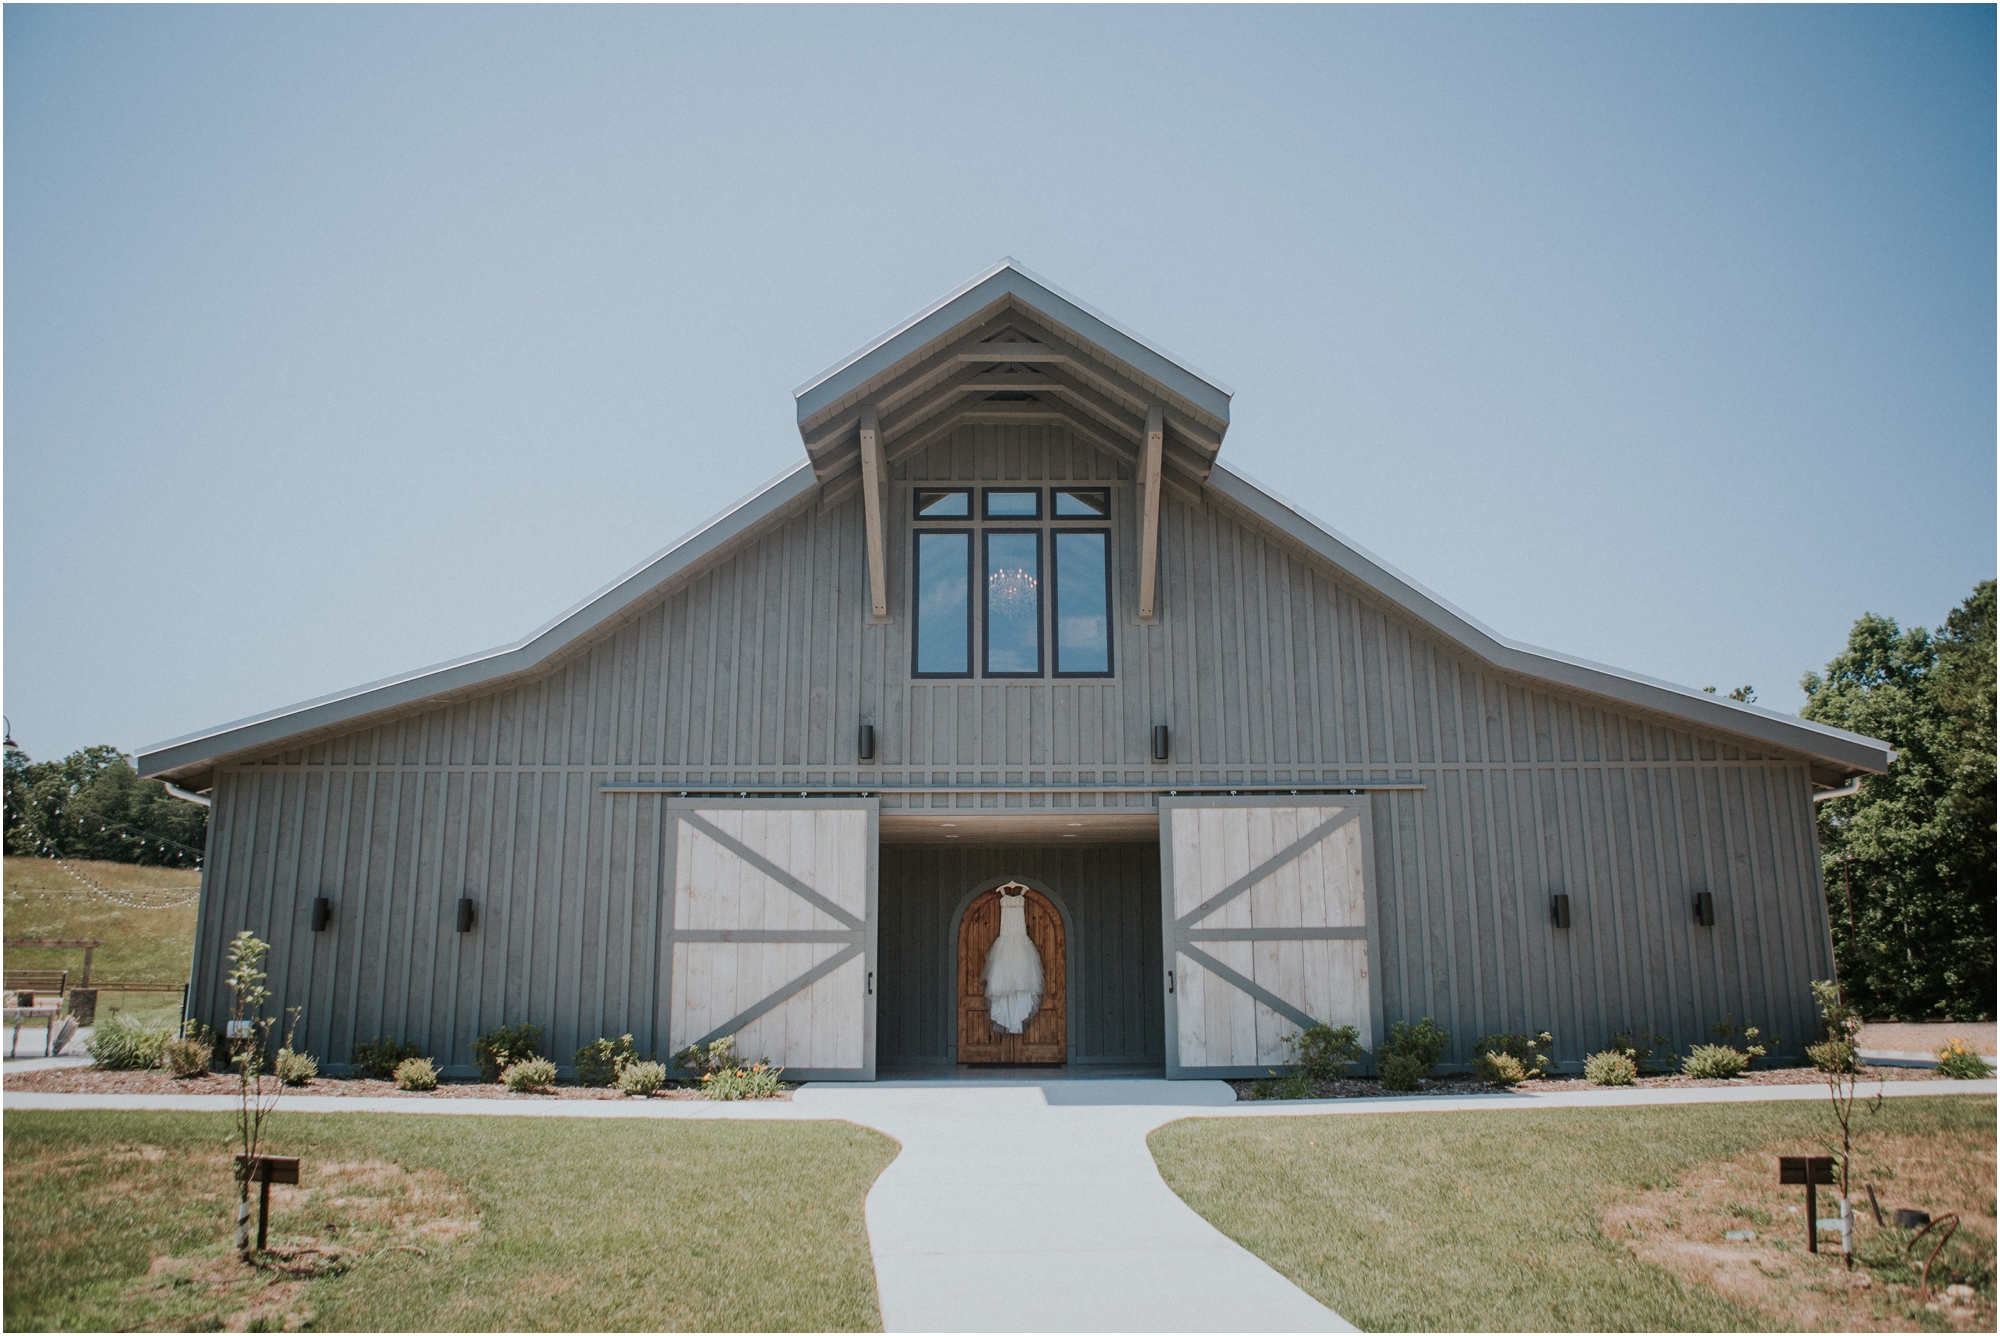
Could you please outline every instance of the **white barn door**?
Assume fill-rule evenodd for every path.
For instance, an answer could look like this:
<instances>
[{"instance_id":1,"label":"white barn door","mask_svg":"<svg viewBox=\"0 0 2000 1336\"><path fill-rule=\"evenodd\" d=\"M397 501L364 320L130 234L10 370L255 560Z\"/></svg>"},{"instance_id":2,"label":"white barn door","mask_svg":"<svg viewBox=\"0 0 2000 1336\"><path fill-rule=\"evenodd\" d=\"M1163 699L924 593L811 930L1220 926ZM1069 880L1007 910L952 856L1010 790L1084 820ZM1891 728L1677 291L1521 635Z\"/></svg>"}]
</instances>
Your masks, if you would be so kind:
<instances>
[{"instance_id":1,"label":"white barn door","mask_svg":"<svg viewBox=\"0 0 2000 1336\"><path fill-rule=\"evenodd\" d=\"M1261 1076L1294 1060L1284 1038L1315 1022L1355 1026L1371 1052L1378 1042L1381 1007L1374 938L1372 845L1366 797L1162 798L1162 881L1168 1077Z\"/></svg>"},{"instance_id":2,"label":"white barn door","mask_svg":"<svg viewBox=\"0 0 2000 1336\"><path fill-rule=\"evenodd\" d=\"M669 1052L734 1034L738 1056L748 1063L764 1058L785 1066L789 1078L871 1080L875 1077L878 801L874 799L670 799L667 803L666 874L672 904L666 925Z\"/></svg>"}]
</instances>

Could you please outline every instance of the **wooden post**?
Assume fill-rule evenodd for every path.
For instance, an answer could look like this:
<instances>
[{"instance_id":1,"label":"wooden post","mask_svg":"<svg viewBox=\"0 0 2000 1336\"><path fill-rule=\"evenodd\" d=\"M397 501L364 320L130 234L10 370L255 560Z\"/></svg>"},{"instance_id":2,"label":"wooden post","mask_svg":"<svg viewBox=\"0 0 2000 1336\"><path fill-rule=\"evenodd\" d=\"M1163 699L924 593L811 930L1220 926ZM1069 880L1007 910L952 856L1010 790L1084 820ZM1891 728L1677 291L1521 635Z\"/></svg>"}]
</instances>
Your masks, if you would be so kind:
<instances>
[{"instance_id":1,"label":"wooden post","mask_svg":"<svg viewBox=\"0 0 2000 1336\"><path fill-rule=\"evenodd\" d=\"M1833 1159L1829 1156L1800 1157L1782 1155L1779 1159L1779 1181L1781 1185L1803 1185L1806 1190L1806 1203L1809 1252L1817 1254L1818 1250L1817 1186L1834 1184Z\"/></svg>"},{"instance_id":2,"label":"wooden post","mask_svg":"<svg viewBox=\"0 0 2000 1336\"><path fill-rule=\"evenodd\" d=\"M1141 464L1142 511L1138 618L1143 622L1152 622L1156 615L1159 513L1164 437L1163 409L1156 405L1148 410Z\"/></svg>"},{"instance_id":3,"label":"wooden post","mask_svg":"<svg viewBox=\"0 0 2000 1336\"><path fill-rule=\"evenodd\" d=\"M888 618L886 575L886 530L883 489L885 470L878 418L874 407L868 406L862 410L860 426L860 445L871 615L874 620L885 622Z\"/></svg>"}]
</instances>

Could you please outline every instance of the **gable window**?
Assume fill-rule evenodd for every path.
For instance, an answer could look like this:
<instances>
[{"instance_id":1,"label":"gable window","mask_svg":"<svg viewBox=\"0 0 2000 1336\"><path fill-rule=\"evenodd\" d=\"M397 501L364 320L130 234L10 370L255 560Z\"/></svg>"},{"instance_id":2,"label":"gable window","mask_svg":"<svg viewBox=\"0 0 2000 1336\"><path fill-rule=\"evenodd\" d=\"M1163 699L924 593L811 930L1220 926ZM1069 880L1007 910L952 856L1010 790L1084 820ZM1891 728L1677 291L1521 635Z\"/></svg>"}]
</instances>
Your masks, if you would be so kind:
<instances>
[{"instance_id":1,"label":"gable window","mask_svg":"<svg viewBox=\"0 0 2000 1336\"><path fill-rule=\"evenodd\" d=\"M919 678L999 678L1112 677L1113 640L1110 510L1110 487L918 486L912 488L912 601L911 674Z\"/></svg>"},{"instance_id":2,"label":"gable window","mask_svg":"<svg viewBox=\"0 0 2000 1336\"><path fill-rule=\"evenodd\" d=\"M972 660L971 615L972 563L972 533L968 530L926 530L916 534L913 580L916 593L913 675L970 677Z\"/></svg>"},{"instance_id":3,"label":"gable window","mask_svg":"<svg viewBox=\"0 0 2000 1336\"><path fill-rule=\"evenodd\" d=\"M985 531L985 676L1041 676L1041 535L1039 531L991 530Z\"/></svg>"},{"instance_id":4,"label":"gable window","mask_svg":"<svg viewBox=\"0 0 2000 1336\"><path fill-rule=\"evenodd\" d=\"M1007 489L987 488L984 493L984 519L1039 519L1041 515L1041 489Z\"/></svg>"},{"instance_id":5,"label":"gable window","mask_svg":"<svg viewBox=\"0 0 2000 1336\"><path fill-rule=\"evenodd\" d=\"M1056 676L1109 676L1111 672L1109 535L1107 530L1056 530L1051 536L1054 573L1052 616L1054 627L1054 669Z\"/></svg>"},{"instance_id":6,"label":"gable window","mask_svg":"<svg viewBox=\"0 0 2000 1336\"><path fill-rule=\"evenodd\" d=\"M919 489L914 490L914 515L918 520L941 519L971 519L971 489Z\"/></svg>"},{"instance_id":7,"label":"gable window","mask_svg":"<svg viewBox=\"0 0 2000 1336\"><path fill-rule=\"evenodd\" d=\"M1080 518L1085 519L1106 519L1110 513L1108 489L1093 488L1089 489L1055 489L1053 514L1056 519Z\"/></svg>"}]
</instances>

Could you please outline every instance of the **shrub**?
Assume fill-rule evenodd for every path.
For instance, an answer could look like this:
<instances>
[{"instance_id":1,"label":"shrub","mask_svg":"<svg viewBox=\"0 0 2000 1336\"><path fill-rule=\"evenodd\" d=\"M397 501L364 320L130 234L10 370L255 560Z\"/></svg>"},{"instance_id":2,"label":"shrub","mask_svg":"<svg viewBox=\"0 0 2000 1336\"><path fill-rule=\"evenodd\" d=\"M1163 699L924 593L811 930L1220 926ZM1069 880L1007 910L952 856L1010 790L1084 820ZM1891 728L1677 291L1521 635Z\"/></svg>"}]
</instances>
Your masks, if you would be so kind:
<instances>
[{"instance_id":1,"label":"shrub","mask_svg":"<svg viewBox=\"0 0 2000 1336\"><path fill-rule=\"evenodd\" d=\"M399 1065L405 1060L420 1056L417 1046L401 1043L387 1036L379 1036L374 1039L360 1042L354 1046L352 1062L355 1069L361 1075L371 1079L390 1079Z\"/></svg>"},{"instance_id":2,"label":"shrub","mask_svg":"<svg viewBox=\"0 0 2000 1336\"><path fill-rule=\"evenodd\" d=\"M1551 1034L1546 1031L1533 1035L1506 1033L1482 1036L1475 1041L1474 1050L1476 1054L1498 1054L1511 1058L1523 1073L1521 1079L1538 1079L1555 1067L1550 1052L1553 1043Z\"/></svg>"},{"instance_id":3,"label":"shrub","mask_svg":"<svg viewBox=\"0 0 2000 1336\"><path fill-rule=\"evenodd\" d=\"M159 1066L166 1044L174 1037L171 1028L149 1029L128 1018L115 1015L96 1026L85 1047L98 1067L115 1070L145 1070Z\"/></svg>"},{"instance_id":4,"label":"shrub","mask_svg":"<svg viewBox=\"0 0 2000 1336\"><path fill-rule=\"evenodd\" d=\"M401 1061L394 1070L393 1076L397 1087L407 1091L433 1091L438 1085L438 1072L432 1061L425 1057L412 1057Z\"/></svg>"},{"instance_id":5,"label":"shrub","mask_svg":"<svg viewBox=\"0 0 2000 1336\"><path fill-rule=\"evenodd\" d=\"M191 1033L167 1041L163 1047L164 1062L177 1078L191 1078L203 1075L209 1071L213 1055L213 1046L195 1034Z\"/></svg>"},{"instance_id":6,"label":"shrub","mask_svg":"<svg viewBox=\"0 0 2000 1336\"><path fill-rule=\"evenodd\" d=\"M1409 1091L1417 1089L1421 1080L1429 1074L1430 1065L1421 1061L1418 1057L1403 1053L1390 1053L1380 1062L1380 1084L1387 1089L1399 1091Z\"/></svg>"},{"instance_id":7,"label":"shrub","mask_svg":"<svg viewBox=\"0 0 2000 1336\"><path fill-rule=\"evenodd\" d=\"M497 1027L473 1039L472 1050L481 1067L484 1080L500 1080L508 1068L518 1063L538 1057L538 1049L543 1033L543 1026L524 1023Z\"/></svg>"},{"instance_id":8,"label":"shrub","mask_svg":"<svg viewBox=\"0 0 2000 1336\"><path fill-rule=\"evenodd\" d=\"M1614 1049L1610 1049L1587 1056L1584 1069L1587 1080L1593 1084L1604 1086L1621 1086L1632 1085L1638 1074L1638 1064L1628 1053Z\"/></svg>"},{"instance_id":9,"label":"shrub","mask_svg":"<svg viewBox=\"0 0 2000 1336\"><path fill-rule=\"evenodd\" d=\"M1518 1059L1505 1052L1491 1051L1480 1053L1475 1061L1474 1070L1476 1077L1483 1082L1510 1088L1527 1079L1527 1073Z\"/></svg>"},{"instance_id":10,"label":"shrub","mask_svg":"<svg viewBox=\"0 0 2000 1336\"><path fill-rule=\"evenodd\" d=\"M276 1074L282 1083L289 1086L303 1086L315 1079L318 1073L317 1061L312 1055L286 1047L280 1049L276 1056L274 1067Z\"/></svg>"},{"instance_id":11,"label":"shrub","mask_svg":"<svg viewBox=\"0 0 2000 1336\"><path fill-rule=\"evenodd\" d=\"M1736 1049L1720 1045L1698 1045L1690 1050L1683 1062L1683 1074L1698 1079L1729 1079L1741 1074L1748 1066L1748 1056Z\"/></svg>"},{"instance_id":12,"label":"shrub","mask_svg":"<svg viewBox=\"0 0 2000 1336\"><path fill-rule=\"evenodd\" d=\"M664 1065L654 1061L635 1061L625 1064L619 1072L617 1083L622 1091L628 1095L644 1097L663 1087L666 1077L666 1069Z\"/></svg>"},{"instance_id":13,"label":"shrub","mask_svg":"<svg viewBox=\"0 0 2000 1336\"><path fill-rule=\"evenodd\" d=\"M1380 1064L1380 1080L1385 1087L1396 1090L1413 1090L1421 1079L1428 1077L1449 1043L1450 1033L1436 1024L1432 1018L1426 1017L1414 1024L1399 1021L1391 1024L1388 1037L1383 1046ZM1395 1078L1391 1077L1391 1062L1395 1065Z\"/></svg>"},{"instance_id":14,"label":"shrub","mask_svg":"<svg viewBox=\"0 0 2000 1336\"><path fill-rule=\"evenodd\" d=\"M1312 1081L1331 1081L1346 1075L1348 1066L1363 1059L1367 1054L1360 1042L1358 1030L1351 1025L1334 1028L1322 1022L1287 1036L1284 1041L1293 1051L1299 1069Z\"/></svg>"},{"instance_id":15,"label":"shrub","mask_svg":"<svg viewBox=\"0 0 2000 1336\"><path fill-rule=\"evenodd\" d=\"M600 1038L576 1050L576 1068L580 1084L592 1086L615 1085L625 1065L639 1060L632 1035L628 1033L615 1040Z\"/></svg>"},{"instance_id":16,"label":"shrub","mask_svg":"<svg viewBox=\"0 0 2000 1336\"><path fill-rule=\"evenodd\" d=\"M1936 1069L1938 1073L1952 1079L1982 1079L1993 1075L1993 1069L1988 1066L1969 1041L1955 1038L1947 1041L1938 1051Z\"/></svg>"},{"instance_id":17,"label":"shrub","mask_svg":"<svg viewBox=\"0 0 2000 1336\"><path fill-rule=\"evenodd\" d=\"M521 1092L542 1092L553 1088L557 1074L556 1066L551 1060L539 1057L532 1057L513 1063L504 1070L501 1077L510 1091Z\"/></svg>"},{"instance_id":18,"label":"shrub","mask_svg":"<svg viewBox=\"0 0 2000 1336\"><path fill-rule=\"evenodd\" d=\"M711 1071L702 1077L701 1090L704 1097L716 1100L736 1100L774 1097L782 1092L780 1070L761 1061L750 1067Z\"/></svg>"},{"instance_id":19,"label":"shrub","mask_svg":"<svg viewBox=\"0 0 2000 1336\"><path fill-rule=\"evenodd\" d=\"M673 1055L674 1064L704 1074L737 1069L739 1065L735 1051L735 1040L732 1035L715 1040L705 1047L689 1046Z\"/></svg>"},{"instance_id":20,"label":"shrub","mask_svg":"<svg viewBox=\"0 0 2000 1336\"><path fill-rule=\"evenodd\" d=\"M1765 1057L1769 1046L1778 1042L1774 1035L1770 1040L1760 1042L1760 1030L1754 1026L1735 1024L1732 1017L1726 1017L1724 1021L1712 1024L1708 1027L1717 1037L1718 1045L1730 1046L1733 1038L1740 1035L1744 1042L1739 1051L1744 1055L1746 1068L1751 1059Z\"/></svg>"}]
</instances>

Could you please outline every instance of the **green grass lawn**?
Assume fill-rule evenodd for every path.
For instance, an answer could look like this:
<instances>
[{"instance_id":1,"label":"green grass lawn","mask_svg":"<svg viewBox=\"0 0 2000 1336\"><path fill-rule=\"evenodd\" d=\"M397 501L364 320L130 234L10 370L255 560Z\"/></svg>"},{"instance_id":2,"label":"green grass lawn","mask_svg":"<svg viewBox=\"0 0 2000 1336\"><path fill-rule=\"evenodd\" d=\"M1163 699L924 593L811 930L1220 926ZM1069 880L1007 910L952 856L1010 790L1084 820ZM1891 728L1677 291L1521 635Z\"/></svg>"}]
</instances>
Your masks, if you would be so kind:
<instances>
[{"instance_id":1,"label":"green grass lawn","mask_svg":"<svg viewBox=\"0 0 2000 1336\"><path fill-rule=\"evenodd\" d=\"M228 1167L231 1116L181 1113L16 1111L4 1113L4 1314L6 1330L284 1328L407 1330L878 1330L881 1324L861 1203L897 1149L887 1137L844 1123L279 1114L270 1153L302 1156L302 1186L273 1190L272 1259L250 1270L229 1249L236 1191Z\"/></svg>"},{"instance_id":2,"label":"green grass lawn","mask_svg":"<svg viewBox=\"0 0 2000 1336\"><path fill-rule=\"evenodd\" d=\"M1772 1318L1640 1261L1601 1227L1602 1212L1621 1197L1670 1186L1689 1169L1793 1138L1819 1136L1829 1123L1822 1101L1734 1105L1183 1120L1154 1131L1149 1144L1167 1183L1206 1219L1364 1330L1757 1330L1775 1325ZM1858 1126L1874 1134L1979 1133L1990 1149L1995 1123L1992 1096L1888 1100L1874 1118L1858 1114ZM1993 1209L1989 1177L1981 1208L1989 1237Z\"/></svg>"}]
</instances>

